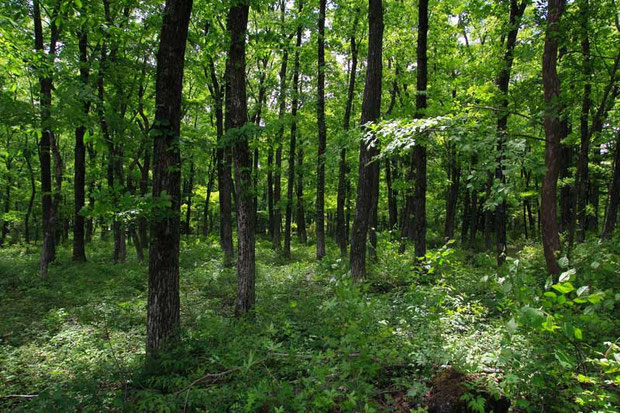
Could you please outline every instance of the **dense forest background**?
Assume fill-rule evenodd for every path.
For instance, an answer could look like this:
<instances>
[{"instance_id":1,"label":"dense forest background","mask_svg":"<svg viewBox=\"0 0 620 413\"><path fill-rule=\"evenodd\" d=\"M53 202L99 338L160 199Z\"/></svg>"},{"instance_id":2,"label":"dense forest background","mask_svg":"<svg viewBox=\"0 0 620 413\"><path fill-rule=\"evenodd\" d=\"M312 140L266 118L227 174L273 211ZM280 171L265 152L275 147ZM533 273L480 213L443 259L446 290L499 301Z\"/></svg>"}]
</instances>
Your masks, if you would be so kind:
<instances>
[{"instance_id":1,"label":"dense forest background","mask_svg":"<svg viewBox=\"0 0 620 413\"><path fill-rule=\"evenodd\" d=\"M0 408L9 410L248 411L616 411L620 401L619 291L620 235L616 229L620 191L620 135L619 118L620 10L614 0L431 0L95 0L0 0Z\"/></svg>"}]
</instances>

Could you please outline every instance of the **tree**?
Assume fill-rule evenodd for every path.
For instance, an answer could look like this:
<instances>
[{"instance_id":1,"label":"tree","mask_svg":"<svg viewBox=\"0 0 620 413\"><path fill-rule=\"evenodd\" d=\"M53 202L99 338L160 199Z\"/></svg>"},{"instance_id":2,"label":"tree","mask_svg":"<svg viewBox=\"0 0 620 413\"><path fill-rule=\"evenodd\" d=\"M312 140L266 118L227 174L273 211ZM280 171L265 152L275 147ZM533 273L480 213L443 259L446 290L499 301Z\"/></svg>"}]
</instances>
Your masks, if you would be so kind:
<instances>
[{"instance_id":1,"label":"tree","mask_svg":"<svg viewBox=\"0 0 620 413\"><path fill-rule=\"evenodd\" d=\"M318 61L317 100L318 151L317 162L317 187L316 210L316 236L317 240L316 255L319 260L323 258L326 254L325 245L324 201L325 191L325 161L326 141L325 106L325 26L326 0L319 0L318 31Z\"/></svg>"},{"instance_id":2,"label":"tree","mask_svg":"<svg viewBox=\"0 0 620 413\"><path fill-rule=\"evenodd\" d=\"M415 170L415 190L413 204L414 222L415 258L421 258L425 256L426 252L426 207L427 169L426 148L424 143L416 143L413 152L413 163ZM428 78L427 57L428 15L428 0L420 0L418 8L418 34L417 45L416 116L422 117L427 106L427 82Z\"/></svg>"},{"instance_id":3,"label":"tree","mask_svg":"<svg viewBox=\"0 0 620 413\"><path fill-rule=\"evenodd\" d=\"M560 271L556 256L561 247L557 219L556 193L559 170L559 160L560 142L562 138L562 104L560 94L560 82L557 72L557 63L559 38L561 34L559 26L564 9L564 0L548 0L547 19L547 25L542 64L542 73L545 108L544 123L545 139L545 161L546 171L542 182L541 199L541 219L543 247L547 269L552 275L558 275Z\"/></svg>"},{"instance_id":4,"label":"tree","mask_svg":"<svg viewBox=\"0 0 620 413\"><path fill-rule=\"evenodd\" d=\"M299 82L300 60L300 51L302 40L302 24L298 23L296 34L296 42L294 60L292 94L291 113L292 118L290 132L289 155L287 190L287 199L285 215L285 234L284 249L283 253L286 258L290 258L291 244L291 229L293 201L293 194L295 182L295 166L296 148L297 126L297 114L299 102ZM300 17L303 7L303 0L298 0L298 17Z\"/></svg>"},{"instance_id":5,"label":"tree","mask_svg":"<svg viewBox=\"0 0 620 413\"><path fill-rule=\"evenodd\" d=\"M368 143L363 139L360 145L359 172L355 212L351 238L350 264L353 277L356 281L365 276L366 268L366 238L373 206L374 194L378 192L379 178L379 169L378 164L373 158L379 153L377 138L373 138ZM368 25L369 23L367 69L362 108L361 124L365 125L376 121L380 118L382 79L383 22L383 9L382 0L369 0Z\"/></svg>"},{"instance_id":6,"label":"tree","mask_svg":"<svg viewBox=\"0 0 620 413\"><path fill-rule=\"evenodd\" d=\"M156 94L156 112L152 130L153 142L153 196L161 205L152 220L151 229L151 243L149 253L149 269L147 327L147 354L154 355L176 334L180 319L179 273L180 213L181 160L179 143L181 115L181 103L186 42L193 0L166 0L157 57Z\"/></svg>"},{"instance_id":7,"label":"tree","mask_svg":"<svg viewBox=\"0 0 620 413\"><path fill-rule=\"evenodd\" d=\"M75 144L74 157L75 155L74 187L75 207L74 205L73 258L74 261L86 261L84 242L84 225L85 221L82 213L82 209L85 204L85 179L86 167L85 163L86 151L84 143L84 137L86 130L85 124L82 124L75 129ZM80 73L80 79L86 89L88 89L89 82L88 51L88 45L87 34L84 27L79 33ZM90 109L90 99L86 99L83 103L83 109L84 117L87 117Z\"/></svg>"},{"instance_id":8,"label":"tree","mask_svg":"<svg viewBox=\"0 0 620 413\"><path fill-rule=\"evenodd\" d=\"M504 186L505 182L504 166L505 158L504 149L509 112L507 112L508 104L508 92L514 55L514 50L520 25L520 21L528 1L524 0L519 3L515 0L510 1L509 29L506 40L506 47L501 68L496 81L501 96L500 107L502 110L499 115L497 122L497 130L498 134L497 143L497 164L495 172L495 179ZM495 212L496 238L496 256L497 264L500 266L504 263L506 255L506 225L507 203L505 197L496 208Z\"/></svg>"},{"instance_id":9,"label":"tree","mask_svg":"<svg viewBox=\"0 0 620 413\"><path fill-rule=\"evenodd\" d=\"M33 13L35 37L34 41L35 49L41 57L42 65L38 69L39 84L40 88L39 100L41 115L41 136L39 144L39 155L41 174L41 179L43 234L43 240L40 267L40 279L46 279L48 264L55 259L56 249L56 212L55 203L52 199L51 170L51 152L55 149L51 147L56 146L54 133L52 127L51 107L52 103L53 75L53 66L56 56L56 49L59 36L59 30L57 23L61 1L55 3L50 22L50 40L47 54L44 49L42 22L39 0L33 0Z\"/></svg>"},{"instance_id":10,"label":"tree","mask_svg":"<svg viewBox=\"0 0 620 413\"><path fill-rule=\"evenodd\" d=\"M226 27L231 36L226 71L226 131L229 137L234 140L233 150L236 190L238 248L237 257L237 296L235 308L235 315L242 315L246 313L253 307L255 300L255 237L252 180L251 174L252 162L247 131L243 129L247 121L246 74L245 39L248 21L249 5L243 1L230 8L227 18Z\"/></svg>"}]
</instances>

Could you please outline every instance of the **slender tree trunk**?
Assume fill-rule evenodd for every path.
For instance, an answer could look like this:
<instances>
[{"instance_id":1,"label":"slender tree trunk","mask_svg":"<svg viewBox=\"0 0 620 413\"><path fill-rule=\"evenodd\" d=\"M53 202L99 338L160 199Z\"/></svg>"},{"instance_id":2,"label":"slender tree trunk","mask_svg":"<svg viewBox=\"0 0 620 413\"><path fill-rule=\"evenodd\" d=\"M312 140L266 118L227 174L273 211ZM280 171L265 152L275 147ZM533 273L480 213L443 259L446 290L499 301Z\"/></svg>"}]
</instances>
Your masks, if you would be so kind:
<instances>
[{"instance_id":1,"label":"slender tree trunk","mask_svg":"<svg viewBox=\"0 0 620 413\"><path fill-rule=\"evenodd\" d=\"M337 203L337 224L336 222L337 241L342 255L346 257L347 251L347 232L345 226L345 209L347 185L347 173L349 168L346 161L346 147L343 147L340 152ZM356 33L359 17L359 10L356 10L350 42L351 64L349 74L349 78L348 91L344 117L344 131L349 130L355 87L358 58L358 50L356 38Z\"/></svg>"},{"instance_id":2,"label":"slender tree trunk","mask_svg":"<svg viewBox=\"0 0 620 413\"><path fill-rule=\"evenodd\" d=\"M213 156L211 162L208 166L207 173L208 173L207 188L204 209L203 218L202 235L206 237L210 233L209 217L210 197L213 187L213 174L214 176L213 158L216 156Z\"/></svg>"},{"instance_id":3,"label":"slender tree trunk","mask_svg":"<svg viewBox=\"0 0 620 413\"><path fill-rule=\"evenodd\" d=\"M24 156L29 174L31 190L31 192L27 209L25 216L24 224L25 230L25 241L28 245L30 242L30 226L29 224L32 211L36 194L36 189L35 176L32 165L30 157L30 150L28 147L24 152Z\"/></svg>"},{"instance_id":4,"label":"slender tree trunk","mask_svg":"<svg viewBox=\"0 0 620 413\"><path fill-rule=\"evenodd\" d=\"M237 270L238 281L235 314L239 316L248 312L254 306L255 298L255 232L254 223L252 179L251 175L252 161L247 136L240 135L236 137L233 151L235 172L236 192L238 247ZM227 19L227 29L231 36L230 46L227 63L226 96L226 131L242 128L247 121L245 37L247 29L249 6L246 2L230 8Z\"/></svg>"},{"instance_id":5,"label":"slender tree trunk","mask_svg":"<svg viewBox=\"0 0 620 413\"><path fill-rule=\"evenodd\" d=\"M503 59L502 65L496 82L501 94L501 102L500 106L503 110L500 113L497 123L498 139L497 137L497 166L495 172L495 178L501 185L505 185L504 165L505 159L504 149L506 137L506 132L509 113L507 112L508 104L508 91L514 57L514 50L516 43L520 22L527 4L526 0L521 1L520 5L516 0L510 0L509 29L506 44L506 48ZM504 197L495 210L496 255L497 263L499 267L505 262L507 242L506 230L507 210L507 204Z\"/></svg>"},{"instance_id":6,"label":"slender tree trunk","mask_svg":"<svg viewBox=\"0 0 620 413\"><path fill-rule=\"evenodd\" d=\"M284 256L290 259L291 243L291 230L294 186L295 182L295 166L296 146L297 124L297 114L299 102L299 80L300 58L300 51L302 40L302 26L298 25L296 33L296 43L294 60L293 83L292 88L293 92L291 108L291 113L292 119L290 133L289 158L287 186L287 199L285 217L285 229ZM301 15L303 8L303 0L298 0L298 14Z\"/></svg>"},{"instance_id":7,"label":"slender tree trunk","mask_svg":"<svg viewBox=\"0 0 620 413\"><path fill-rule=\"evenodd\" d=\"M232 206L231 202L232 188L231 164L232 156L230 145L224 142L224 118L223 107L224 99L215 70L215 66L213 60L209 58L209 71L211 80L210 87L211 93L214 99L216 123L217 147L216 153L217 157L218 185L219 196L220 234L220 244L224 254L224 266L232 266L234 258L234 251L232 231Z\"/></svg>"},{"instance_id":8,"label":"slender tree trunk","mask_svg":"<svg viewBox=\"0 0 620 413\"><path fill-rule=\"evenodd\" d=\"M277 250L281 250L281 228L282 224L281 203L281 181L282 159L282 152L284 129L283 123L281 123L276 136L276 149L274 185L274 206L272 247ZM284 46L284 50L282 56L282 61L279 76L280 80L279 87L279 98L278 96L279 112L278 117L280 122L283 122L286 109L286 85L288 57L288 39L283 32L282 36L287 42ZM281 21L284 25L284 17L286 4L283 0L281 3Z\"/></svg>"},{"instance_id":9,"label":"slender tree trunk","mask_svg":"<svg viewBox=\"0 0 620 413\"><path fill-rule=\"evenodd\" d=\"M85 179L86 167L85 163L86 151L84 143L84 138L86 127L83 123L75 129L74 170L74 202L75 206L74 215L73 261L86 261L84 242L84 216L80 213L85 204ZM80 78L83 85L87 88L89 81L89 74L87 50L88 46L86 31L81 31L79 35L80 69ZM90 109L90 100L83 101L83 110L84 118L86 118Z\"/></svg>"},{"instance_id":10,"label":"slender tree trunk","mask_svg":"<svg viewBox=\"0 0 620 413\"><path fill-rule=\"evenodd\" d=\"M355 281L365 276L366 268L366 242L369 223L372 212L375 187L379 185L378 162L373 162L373 157L378 154L378 141L372 147L362 140L360 147L359 173L355 213L351 237L351 249L350 253L351 271ZM382 80L382 72L383 22L383 11L382 0L369 0L369 11L368 15L369 31L369 37L366 79L362 108L361 125L377 121L380 116Z\"/></svg>"},{"instance_id":11,"label":"slender tree trunk","mask_svg":"<svg viewBox=\"0 0 620 413\"><path fill-rule=\"evenodd\" d=\"M166 0L161 31L159 49L157 57L156 94L156 109L153 138L153 196L156 200L165 192L170 201L169 206L163 207L162 213L155 216L151 224L151 241L149 253L149 283L147 321L147 354L153 356L177 334L180 318L179 272L181 158L179 141L181 117L181 103L186 42L192 5L192 0Z\"/></svg>"},{"instance_id":12,"label":"slender tree trunk","mask_svg":"<svg viewBox=\"0 0 620 413\"><path fill-rule=\"evenodd\" d=\"M548 8L547 25L543 57L543 67L542 72L545 107L544 127L546 140L545 145L545 159L546 171L543 179L541 197L541 221L543 246L547 269L554 276L559 274L560 269L557 262L556 253L561 249L557 219L556 194L559 171L560 142L562 135L560 92L560 83L557 71L558 38L560 34L559 26L564 7L564 0L548 0Z\"/></svg>"},{"instance_id":13,"label":"slender tree trunk","mask_svg":"<svg viewBox=\"0 0 620 413\"><path fill-rule=\"evenodd\" d=\"M469 209L471 204L470 193L469 189L466 189L464 195L462 215L461 236L461 246L464 247L468 238L468 234L470 227L470 219L471 215Z\"/></svg>"},{"instance_id":14,"label":"slender tree trunk","mask_svg":"<svg viewBox=\"0 0 620 413\"><path fill-rule=\"evenodd\" d=\"M415 253L415 257L420 258L425 256L426 252L426 190L427 182L426 169L427 165L426 154L426 148L424 144L416 144L414 148L413 157L413 162L416 171L415 178L414 211ZM421 117L427 106L427 46L428 24L428 0L419 0L418 15L417 66L416 70L417 74L416 116Z\"/></svg>"},{"instance_id":15,"label":"slender tree trunk","mask_svg":"<svg viewBox=\"0 0 620 413\"><path fill-rule=\"evenodd\" d=\"M35 35L35 49L42 57L47 66L43 68L38 68L39 72L41 125L41 138L39 144L39 154L41 174L41 185L42 201L43 241L40 265L40 278L45 280L47 273L47 265L55 259L55 249L56 213L52 199L51 166L51 149L54 139L52 128L51 108L53 83L52 74L52 69L56 54L56 47L59 34L59 30L56 24L60 2L57 3L50 19L50 42L48 51L46 56L44 50L42 25L39 0L33 0L33 7L34 29Z\"/></svg>"},{"instance_id":16,"label":"slender tree trunk","mask_svg":"<svg viewBox=\"0 0 620 413\"><path fill-rule=\"evenodd\" d=\"M316 257L320 260L326 255L325 244L324 200L325 192L325 161L326 141L325 106L325 26L326 0L319 0L318 35L318 72L317 95L317 112L318 134L317 176L316 220L316 237L317 241L316 250Z\"/></svg>"},{"instance_id":17,"label":"slender tree trunk","mask_svg":"<svg viewBox=\"0 0 620 413\"><path fill-rule=\"evenodd\" d=\"M392 170L392 163L389 159L385 159L385 164L386 182L388 202L388 225L390 230L393 230L397 226L398 218L396 192L393 187Z\"/></svg>"},{"instance_id":18,"label":"slender tree trunk","mask_svg":"<svg viewBox=\"0 0 620 413\"><path fill-rule=\"evenodd\" d=\"M450 167L449 174L450 180L447 193L446 202L446 219L444 229L444 240L447 241L453 239L455 234L455 223L459 189L460 177L461 172L456 159L456 149L453 145L450 154Z\"/></svg>"},{"instance_id":19,"label":"slender tree trunk","mask_svg":"<svg viewBox=\"0 0 620 413\"><path fill-rule=\"evenodd\" d=\"M615 152L615 157L613 179L609 190L608 201L609 203L606 218L602 235L602 239L609 239L611 238L616 225L618 212L618 208L620 200L620 133L617 133Z\"/></svg>"},{"instance_id":20,"label":"slender tree trunk","mask_svg":"<svg viewBox=\"0 0 620 413\"><path fill-rule=\"evenodd\" d=\"M297 153L297 181L296 185L297 211L296 211L299 242L302 244L306 244L307 240L307 236L305 222L304 197L303 189L304 173L304 154L303 141L300 141Z\"/></svg>"},{"instance_id":21,"label":"slender tree trunk","mask_svg":"<svg viewBox=\"0 0 620 413\"><path fill-rule=\"evenodd\" d=\"M194 180L195 168L193 160L190 165L190 172L187 190L187 208L185 220L185 234L189 235L191 232L190 224L191 218L192 198L193 192Z\"/></svg>"}]
</instances>

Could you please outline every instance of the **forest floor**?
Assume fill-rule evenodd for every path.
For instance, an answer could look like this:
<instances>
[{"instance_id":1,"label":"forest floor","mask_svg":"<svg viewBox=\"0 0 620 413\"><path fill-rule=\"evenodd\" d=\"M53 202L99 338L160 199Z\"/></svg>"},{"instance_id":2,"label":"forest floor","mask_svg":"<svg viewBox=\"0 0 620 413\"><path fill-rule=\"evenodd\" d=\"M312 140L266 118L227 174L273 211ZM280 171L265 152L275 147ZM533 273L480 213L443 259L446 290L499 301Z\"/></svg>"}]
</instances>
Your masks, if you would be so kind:
<instances>
[{"instance_id":1,"label":"forest floor","mask_svg":"<svg viewBox=\"0 0 620 413\"><path fill-rule=\"evenodd\" d=\"M453 396L474 410L483 411L501 394L509 392L513 405L535 410L545 396L561 404L563 395L540 396L551 383L541 383L539 392L525 390L536 385L537 365L532 354L539 344L526 329L516 328L511 299L500 297L488 278L498 279L491 256L443 248L430 254L430 271L422 277L413 270L411 256L397 254L398 247L384 240L378 261L370 266L368 281L354 287L349 280L346 260L333 253L317 264L313 246L294 245L291 260L286 261L263 239L257 245L257 307L252 315L240 320L233 317L236 283L235 270L223 267L216 239L184 238L181 247L181 292L182 334L179 342L154 366L144 366L147 281L147 265L136 261L130 249L126 264L112 265L110 243L95 241L90 245L87 264L72 263L69 247L62 247L45 283L37 279L38 248L10 247L0 252L0 410L83 411L417 411ZM542 268L542 257L528 246L532 268Z\"/></svg>"}]
</instances>

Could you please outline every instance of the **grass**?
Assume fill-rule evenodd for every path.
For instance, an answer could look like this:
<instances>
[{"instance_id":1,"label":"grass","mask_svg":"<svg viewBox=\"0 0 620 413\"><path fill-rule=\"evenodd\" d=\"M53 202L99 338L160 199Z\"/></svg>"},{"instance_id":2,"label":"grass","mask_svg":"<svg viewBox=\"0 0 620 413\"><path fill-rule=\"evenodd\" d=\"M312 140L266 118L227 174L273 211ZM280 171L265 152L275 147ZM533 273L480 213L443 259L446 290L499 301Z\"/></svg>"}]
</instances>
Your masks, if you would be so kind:
<instances>
[{"instance_id":1,"label":"grass","mask_svg":"<svg viewBox=\"0 0 620 413\"><path fill-rule=\"evenodd\" d=\"M533 345L525 332L508 340L505 327L508 317L496 293L481 280L493 273L485 257L442 249L432 259L432 270L425 279L414 274L410 257L397 255L396 247L383 240L379 261L372 265L368 282L355 286L350 283L346 260L333 253L317 264L312 246L295 245L289 262L270 249L270 241L259 240L257 248L257 306L252 315L240 320L233 317L236 282L234 269L223 267L216 239L185 238L181 245L182 336L156 365L144 366L147 268L132 256L122 265L111 265L111 245L98 241L89 246L88 263L72 263L69 248L62 247L45 283L37 281L37 249L16 246L0 251L0 383L0 409L22 411L401 411L424 409L432 377L447 363L466 373L482 372L485 368L515 369L503 377L503 392L511 390L519 398L525 378L517 376L519 368L526 370L527 362L514 363L532 355ZM31 395L36 397L14 397L9 395ZM497 377L490 374L492 386Z\"/></svg>"}]
</instances>

